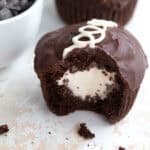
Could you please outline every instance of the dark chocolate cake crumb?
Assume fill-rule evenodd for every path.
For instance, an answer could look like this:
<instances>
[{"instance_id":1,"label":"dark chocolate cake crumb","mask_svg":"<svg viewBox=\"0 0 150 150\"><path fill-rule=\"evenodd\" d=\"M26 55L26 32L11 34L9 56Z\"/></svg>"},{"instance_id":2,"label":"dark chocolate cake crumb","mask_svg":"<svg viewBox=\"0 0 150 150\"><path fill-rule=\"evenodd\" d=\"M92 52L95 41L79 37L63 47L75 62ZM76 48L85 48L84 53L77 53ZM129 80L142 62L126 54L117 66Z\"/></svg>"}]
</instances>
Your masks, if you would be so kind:
<instances>
[{"instance_id":1,"label":"dark chocolate cake crumb","mask_svg":"<svg viewBox=\"0 0 150 150\"><path fill-rule=\"evenodd\" d=\"M102 71L102 73L106 76L109 74L105 71Z\"/></svg>"},{"instance_id":2,"label":"dark chocolate cake crumb","mask_svg":"<svg viewBox=\"0 0 150 150\"><path fill-rule=\"evenodd\" d=\"M6 125L0 125L0 135L5 133L9 131L8 125L4 124Z\"/></svg>"},{"instance_id":3,"label":"dark chocolate cake crumb","mask_svg":"<svg viewBox=\"0 0 150 150\"><path fill-rule=\"evenodd\" d=\"M63 81L64 85L67 85L69 81L69 79L64 79Z\"/></svg>"},{"instance_id":4,"label":"dark chocolate cake crumb","mask_svg":"<svg viewBox=\"0 0 150 150\"><path fill-rule=\"evenodd\" d=\"M125 148L120 146L118 150L125 150Z\"/></svg>"},{"instance_id":5,"label":"dark chocolate cake crumb","mask_svg":"<svg viewBox=\"0 0 150 150\"><path fill-rule=\"evenodd\" d=\"M70 139L66 138L67 141Z\"/></svg>"},{"instance_id":6,"label":"dark chocolate cake crumb","mask_svg":"<svg viewBox=\"0 0 150 150\"><path fill-rule=\"evenodd\" d=\"M71 69L71 73L74 73L78 71L78 68L75 66L74 65Z\"/></svg>"},{"instance_id":7,"label":"dark chocolate cake crumb","mask_svg":"<svg viewBox=\"0 0 150 150\"><path fill-rule=\"evenodd\" d=\"M113 78L111 77L108 78L110 79L108 80L113 81Z\"/></svg>"},{"instance_id":8,"label":"dark chocolate cake crumb","mask_svg":"<svg viewBox=\"0 0 150 150\"><path fill-rule=\"evenodd\" d=\"M95 137L95 134L90 131L87 127L85 123L81 123L80 126L79 131L78 129L78 134L85 139L91 139Z\"/></svg>"}]
</instances>

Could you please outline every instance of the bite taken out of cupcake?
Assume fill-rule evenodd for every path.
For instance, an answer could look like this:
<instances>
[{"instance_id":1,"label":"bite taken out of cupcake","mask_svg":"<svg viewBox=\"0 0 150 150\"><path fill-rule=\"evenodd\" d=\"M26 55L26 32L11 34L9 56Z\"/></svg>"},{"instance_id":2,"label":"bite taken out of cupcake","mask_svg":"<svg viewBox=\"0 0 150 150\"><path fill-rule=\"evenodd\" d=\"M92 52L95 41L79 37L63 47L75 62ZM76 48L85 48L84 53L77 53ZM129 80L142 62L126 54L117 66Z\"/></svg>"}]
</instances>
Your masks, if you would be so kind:
<instances>
[{"instance_id":1,"label":"bite taken out of cupcake","mask_svg":"<svg viewBox=\"0 0 150 150\"><path fill-rule=\"evenodd\" d=\"M112 123L116 123L126 116L126 115L130 110L134 103L147 67L147 60L142 48L136 38L116 23L111 21L92 19L92 20L82 23L65 27L53 32L46 34L38 43L35 52L35 70L41 83L42 92L46 102L51 111L58 115L66 115L77 110L87 110L96 112L103 115Z\"/></svg>"}]
</instances>

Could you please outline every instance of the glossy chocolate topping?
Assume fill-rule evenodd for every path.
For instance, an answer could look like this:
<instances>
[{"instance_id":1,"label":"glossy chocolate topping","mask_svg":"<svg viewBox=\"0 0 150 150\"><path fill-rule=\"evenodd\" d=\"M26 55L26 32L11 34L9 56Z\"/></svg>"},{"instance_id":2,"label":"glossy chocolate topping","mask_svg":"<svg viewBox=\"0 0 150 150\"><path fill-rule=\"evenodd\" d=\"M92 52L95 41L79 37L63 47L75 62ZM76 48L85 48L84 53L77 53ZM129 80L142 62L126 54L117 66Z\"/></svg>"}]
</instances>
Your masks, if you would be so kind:
<instances>
[{"instance_id":1,"label":"glossy chocolate topping","mask_svg":"<svg viewBox=\"0 0 150 150\"><path fill-rule=\"evenodd\" d=\"M114 61L122 78L127 84L132 91L133 91L139 88L144 76L146 68L147 68L147 60L142 48L139 43L129 32L125 30L121 27L116 27L112 28L108 28L107 30L105 39L100 43L96 45L95 49L100 49L98 50L102 51L111 57ZM47 71L47 67L48 68L56 63L63 61L63 52L65 48L71 45L72 45L72 38L78 34L79 34L78 29L85 24L77 24L79 25L74 25L66 27L48 34L42 38L42 40L38 43L35 54L36 54L35 67L39 77L41 76L43 72ZM74 49L70 54L77 50L75 49ZM88 47L84 48L82 49L84 50ZM90 49L91 51L94 49Z\"/></svg>"},{"instance_id":2,"label":"glossy chocolate topping","mask_svg":"<svg viewBox=\"0 0 150 150\"><path fill-rule=\"evenodd\" d=\"M127 6L130 1L133 1L131 0L99 0L101 4L102 4L106 7L110 7L113 6L114 8L114 5L116 9L120 9L121 8L122 9Z\"/></svg>"}]
</instances>

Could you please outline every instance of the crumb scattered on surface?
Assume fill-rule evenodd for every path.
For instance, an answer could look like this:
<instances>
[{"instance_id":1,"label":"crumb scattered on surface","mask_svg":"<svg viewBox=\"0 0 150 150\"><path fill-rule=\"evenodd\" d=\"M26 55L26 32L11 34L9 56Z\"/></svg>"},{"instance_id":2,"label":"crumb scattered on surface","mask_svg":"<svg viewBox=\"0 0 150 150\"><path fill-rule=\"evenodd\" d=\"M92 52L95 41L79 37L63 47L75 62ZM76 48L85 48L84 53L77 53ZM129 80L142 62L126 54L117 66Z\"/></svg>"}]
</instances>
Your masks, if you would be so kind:
<instances>
[{"instance_id":1,"label":"crumb scattered on surface","mask_svg":"<svg viewBox=\"0 0 150 150\"><path fill-rule=\"evenodd\" d=\"M125 148L120 146L118 150L125 150Z\"/></svg>"},{"instance_id":2,"label":"crumb scattered on surface","mask_svg":"<svg viewBox=\"0 0 150 150\"><path fill-rule=\"evenodd\" d=\"M67 137L66 140L69 140Z\"/></svg>"},{"instance_id":3,"label":"crumb scattered on surface","mask_svg":"<svg viewBox=\"0 0 150 150\"><path fill-rule=\"evenodd\" d=\"M8 132L9 130L8 125L6 124L2 125L0 125L0 135Z\"/></svg>"},{"instance_id":4,"label":"crumb scattered on surface","mask_svg":"<svg viewBox=\"0 0 150 150\"><path fill-rule=\"evenodd\" d=\"M47 133L51 135L51 132L49 132Z\"/></svg>"},{"instance_id":5,"label":"crumb scattered on surface","mask_svg":"<svg viewBox=\"0 0 150 150\"><path fill-rule=\"evenodd\" d=\"M87 127L85 123L81 123L80 126L79 131L78 129L78 134L85 139L91 139L95 137L95 134L90 131Z\"/></svg>"}]
</instances>

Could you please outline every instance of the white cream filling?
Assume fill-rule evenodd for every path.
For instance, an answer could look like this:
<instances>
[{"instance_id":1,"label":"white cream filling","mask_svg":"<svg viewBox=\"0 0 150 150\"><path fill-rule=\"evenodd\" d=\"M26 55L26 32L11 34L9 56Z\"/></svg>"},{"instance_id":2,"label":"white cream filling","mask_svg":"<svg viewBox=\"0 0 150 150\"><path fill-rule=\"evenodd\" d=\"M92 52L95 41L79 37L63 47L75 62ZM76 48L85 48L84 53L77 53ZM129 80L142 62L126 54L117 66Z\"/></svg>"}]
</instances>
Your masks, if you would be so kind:
<instances>
[{"instance_id":1,"label":"white cream filling","mask_svg":"<svg viewBox=\"0 0 150 150\"><path fill-rule=\"evenodd\" d=\"M57 84L60 86L64 85L69 89L71 90L74 95L75 96L80 97L83 101L88 96L92 97L99 96L103 101L112 90L115 85L115 77L116 73L114 72L108 72L104 69L99 69L95 67L94 67L89 70L82 71L78 71L74 73L70 73L70 71L69 70L65 72L63 76L58 80L57 79ZM108 90L108 86L112 87L110 88L111 90Z\"/></svg>"}]
</instances>

